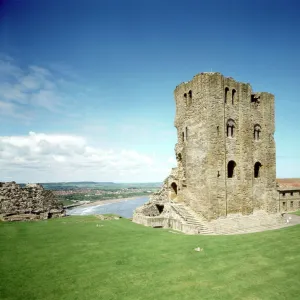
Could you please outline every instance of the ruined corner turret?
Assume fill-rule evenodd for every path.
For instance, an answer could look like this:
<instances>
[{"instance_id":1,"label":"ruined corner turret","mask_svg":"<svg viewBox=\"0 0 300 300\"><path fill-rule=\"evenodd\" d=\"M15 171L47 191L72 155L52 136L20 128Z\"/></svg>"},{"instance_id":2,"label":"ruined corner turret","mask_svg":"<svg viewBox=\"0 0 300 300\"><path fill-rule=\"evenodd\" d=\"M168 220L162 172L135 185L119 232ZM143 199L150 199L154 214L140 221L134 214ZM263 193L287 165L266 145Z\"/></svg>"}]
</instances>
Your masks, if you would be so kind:
<instances>
[{"instance_id":1,"label":"ruined corner turret","mask_svg":"<svg viewBox=\"0 0 300 300\"><path fill-rule=\"evenodd\" d=\"M169 176L165 179L161 188L159 191L150 196L150 200L142 206L137 208L134 212L133 217L134 222L146 225L145 222L150 222L152 227L166 227L166 224L164 224L168 219L172 213L172 204L176 202L177 191L177 187L178 177L177 179L178 172L178 168L174 168Z\"/></svg>"}]
</instances>

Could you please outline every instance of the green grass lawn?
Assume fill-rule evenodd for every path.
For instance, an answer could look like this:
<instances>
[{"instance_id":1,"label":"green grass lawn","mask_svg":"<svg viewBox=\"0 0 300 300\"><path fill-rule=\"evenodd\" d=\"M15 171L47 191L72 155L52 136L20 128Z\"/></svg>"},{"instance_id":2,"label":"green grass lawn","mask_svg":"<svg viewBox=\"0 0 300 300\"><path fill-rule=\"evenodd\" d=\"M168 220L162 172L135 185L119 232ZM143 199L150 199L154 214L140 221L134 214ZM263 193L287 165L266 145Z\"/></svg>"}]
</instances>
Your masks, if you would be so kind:
<instances>
[{"instance_id":1,"label":"green grass lawn","mask_svg":"<svg viewBox=\"0 0 300 300\"><path fill-rule=\"evenodd\" d=\"M14 299L39 300L56 299L85 300L106 299L142 300L185 299L300 299L300 225L279 230L253 234L230 236L192 236L170 233L169 230L148 228L133 223L126 219L107 221L101 221L92 216L88 217L72 217L36 222L0 223L0 300ZM198 246L205 249L201 252L197 252L193 249Z\"/></svg>"},{"instance_id":2,"label":"green grass lawn","mask_svg":"<svg viewBox=\"0 0 300 300\"><path fill-rule=\"evenodd\" d=\"M300 216L300 210L297 211L290 213L293 214Z\"/></svg>"}]
</instances>

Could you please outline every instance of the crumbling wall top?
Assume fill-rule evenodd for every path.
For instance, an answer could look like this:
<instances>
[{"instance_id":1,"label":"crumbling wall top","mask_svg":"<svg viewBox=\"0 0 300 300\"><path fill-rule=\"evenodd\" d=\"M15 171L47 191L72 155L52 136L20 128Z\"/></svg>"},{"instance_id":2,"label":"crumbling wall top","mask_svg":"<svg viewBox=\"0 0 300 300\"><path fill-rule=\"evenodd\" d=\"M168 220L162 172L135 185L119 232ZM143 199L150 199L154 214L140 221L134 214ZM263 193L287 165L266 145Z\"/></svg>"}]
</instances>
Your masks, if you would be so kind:
<instances>
[{"instance_id":1,"label":"crumbling wall top","mask_svg":"<svg viewBox=\"0 0 300 300\"><path fill-rule=\"evenodd\" d=\"M176 86L174 93L178 90L185 87L191 83L195 78L205 75L206 76L220 76L224 78L225 80L235 82L244 85L249 86L251 89L252 90L251 84L249 83L241 82L237 81L232 77L227 77L222 74L223 73L217 72L203 72L196 74L191 80L184 82L183 82ZM263 94L275 96L273 94L266 92L252 92L255 94Z\"/></svg>"}]
</instances>

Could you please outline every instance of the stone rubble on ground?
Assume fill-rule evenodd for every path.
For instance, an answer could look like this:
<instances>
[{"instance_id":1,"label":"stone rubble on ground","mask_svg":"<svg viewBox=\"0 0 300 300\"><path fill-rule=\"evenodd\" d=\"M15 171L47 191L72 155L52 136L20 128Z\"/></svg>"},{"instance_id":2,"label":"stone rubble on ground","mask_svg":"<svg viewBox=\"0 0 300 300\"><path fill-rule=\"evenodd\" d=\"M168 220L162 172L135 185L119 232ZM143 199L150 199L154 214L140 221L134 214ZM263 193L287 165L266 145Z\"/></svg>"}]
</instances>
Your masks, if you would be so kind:
<instances>
[{"instance_id":1,"label":"stone rubble on ground","mask_svg":"<svg viewBox=\"0 0 300 300\"><path fill-rule=\"evenodd\" d=\"M196 248L194 250L199 252L204 250L199 247Z\"/></svg>"}]
</instances>

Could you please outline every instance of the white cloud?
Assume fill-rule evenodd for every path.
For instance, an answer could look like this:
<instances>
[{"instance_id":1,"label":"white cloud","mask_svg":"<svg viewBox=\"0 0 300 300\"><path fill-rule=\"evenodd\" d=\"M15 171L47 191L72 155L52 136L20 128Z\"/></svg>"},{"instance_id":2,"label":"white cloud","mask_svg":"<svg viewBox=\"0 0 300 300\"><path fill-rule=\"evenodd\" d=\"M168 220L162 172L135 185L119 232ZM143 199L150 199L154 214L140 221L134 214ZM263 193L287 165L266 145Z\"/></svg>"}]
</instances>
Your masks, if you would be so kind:
<instances>
[{"instance_id":1,"label":"white cloud","mask_svg":"<svg viewBox=\"0 0 300 300\"><path fill-rule=\"evenodd\" d=\"M44 90L39 90L38 92L31 95L29 103L35 106L39 106L46 109L50 111L57 111L57 110L61 103L61 97L54 91L45 90L43 89Z\"/></svg>"},{"instance_id":2,"label":"white cloud","mask_svg":"<svg viewBox=\"0 0 300 300\"><path fill-rule=\"evenodd\" d=\"M64 76L68 78L77 79L80 77L78 75L72 67L68 65L63 62L58 62L60 63L53 63L49 64L49 68L54 71L58 72Z\"/></svg>"},{"instance_id":3,"label":"white cloud","mask_svg":"<svg viewBox=\"0 0 300 300\"><path fill-rule=\"evenodd\" d=\"M29 66L29 68L33 73L34 74L38 77L43 78L49 76L51 76L52 75L50 71L44 68L37 66L31 65L33 66Z\"/></svg>"},{"instance_id":4,"label":"white cloud","mask_svg":"<svg viewBox=\"0 0 300 300\"><path fill-rule=\"evenodd\" d=\"M23 113L22 112L14 103L4 102L0 100L0 115L4 115L10 117L18 119L28 120L28 116Z\"/></svg>"},{"instance_id":5,"label":"white cloud","mask_svg":"<svg viewBox=\"0 0 300 300\"><path fill-rule=\"evenodd\" d=\"M0 91L0 95L2 99L7 101L8 102L12 102L12 101L24 104L27 103L28 99L28 94L24 93L22 88L21 86L17 84L12 84L7 82L0 85L1 90Z\"/></svg>"},{"instance_id":6,"label":"white cloud","mask_svg":"<svg viewBox=\"0 0 300 300\"><path fill-rule=\"evenodd\" d=\"M1 79L5 77L10 78L15 78L15 79L22 75L23 72L22 71L15 63L13 59L8 56L0 56L0 77Z\"/></svg>"},{"instance_id":7,"label":"white cloud","mask_svg":"<svg viewBox=\"0 0 300 300\"><path fill-rule=\"evenodd\" d=\"M26 112L32 111L32 108L55 112L62 112L63 102L67 102L64 94L62 90L64 84L69 82L64 78L64 74L54 73L47 69L36 65L31 65L24 68L19 67L15 60L8 56L2 54L0 57L0 101L7 104L6 109L0 111L0 115L17 118L21 117L18 111L21 107L23 114L27 115Z\"/></svg>"},{"instance_id":8,"label":"white cloud","mask_svg":"<svg viewBox=\"0 0 300 300\"><path fill-rule=\"evenodd\" d=\"M36 77L32 75L28 75L26 76L25 76L20 79L20 83L21 85L20 89L21 89L23 85L24 89L25 90L35 90L40 88L41 86L41 81L36 79Z\"/></svg>"},{"instance_id":9,"label":"white cloud","mask_svg":"<svg viewBox=\"0 0 300 300\"><path fill-rule=\"evenodd\" d=\"M74 135L48 134L30 132L27 136L4 136L0 137L0 168L2 171L0 180L10 177L19 182L27 182L88 180L103 181L158 181L163 180L167 176L168 168L159 166L152 157L136 152L138 151L123 149L125 150L118 151L103 149L88 145L83 137Z\"/></svg>"}]
</instances>

